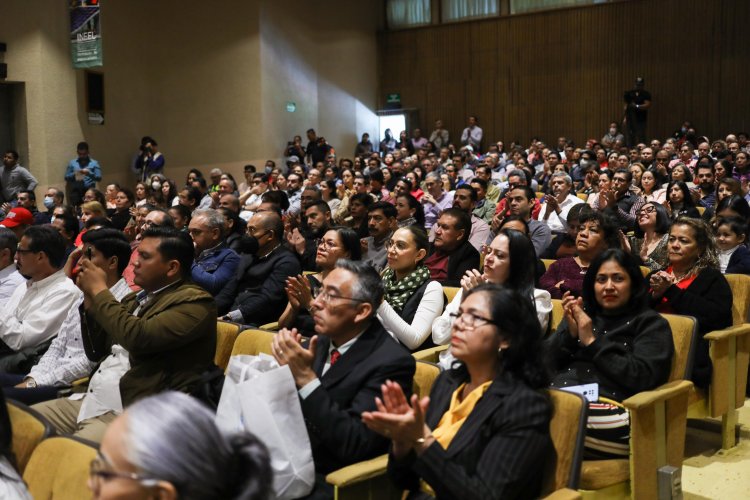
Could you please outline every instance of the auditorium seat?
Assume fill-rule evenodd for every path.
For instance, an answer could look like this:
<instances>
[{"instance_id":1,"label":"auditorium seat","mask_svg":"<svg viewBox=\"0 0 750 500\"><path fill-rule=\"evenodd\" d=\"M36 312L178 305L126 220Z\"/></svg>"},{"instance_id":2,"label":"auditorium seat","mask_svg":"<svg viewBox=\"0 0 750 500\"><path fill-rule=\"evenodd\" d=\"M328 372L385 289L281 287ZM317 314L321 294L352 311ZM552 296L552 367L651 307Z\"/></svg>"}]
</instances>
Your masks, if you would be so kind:
<instances>
[{"instance_id":1,"label":"auditorium seat","mask_svg":"<svg viewBox=\"0 0 750 500\"><path fill-rule=\"evenodd\" d=\"M217 366L223 370L226 370L233 347L240 331L240 325L236 323L225 321L217 321L217 339L216 352L214 362Z\"/></svg>"},{"instance_id":2,"label":"auditorium seat","mask_svg":"<svg viewBox=\"0 0 750 500\"><path fill-rule=\"evenodd\" d=\"M566 498L575 493L579 485L588 407L586 400L581 395L554 389L548 390L553 409L552 417L550 423L550 435L554 449L554 453L546 467L543 494L554 494L554 498L562 497L563 491L568 490Z\"/></svg>"},{"instance_id":3,"label":"auditorium seat","mask_svg":"<svg viewBox=\"0 0 750 500\"><path fill-rule=\"evenodd\" d=\"M451 287L443 286L443 291L447 299L446 306L452 302L458 292L462 288L458 287Z\"/></svg>"},{"instance_id":4,"label":"auditorium seat","mask_svg":"<svg viewBox=\"0 0 750 500\"><path fill-rule=\"evenodd\" d=\"M622 405L628 410L630 418L630 459L583 461L580 486L583 498L657 498L657 470L666 465L681 468L684 455L688 401L693 384L689 380L692 370L692 363L697 337L696 323L693 317L664 314L670 325L675 349L668 382L653 390L641 392L623 401Z\"/></svg>"},{"instance_id":5,"label":"auditorium seat","mask_svg":"<svg viewBox=\"0 0 750 500\"><path fill-rule=\"evenodd\" d=\"M276 332L279 330L279 326L278 322L271 322L273 323L269 323L259 326L259 329L269 331Z\"/></svg>"},{"instance_id":6,"label":"auditorium seat","mask_svg":"<svg viewBox=\"0 0 750 500\"><path fill-rule=\"evenodd\" d=\"M337 500L371 498L389 498L398 499L402 496L400 492L396 490L393 484L386 475L388 455L384 454L375 458L357 463L340 469L331 473L326 476L326 481L334 487L334 496ZM437 365L422 361L417 361L416 370L413 381L413 393L421 397L428 396L434 383L440 372Z\"/></svg>"},{"instance_id":7,"label":"auditorium seat","mask_svg":"<svg viewBox=\"0 0 750 500\"><path fill-rule=\"evenodd\" d=\"M541 259L541 260L545 267L545 271L549 269L549 267L557 260L555 259Z\"/></svg>"},{"instance_id":8,"label":"auditorium seat","mask_svg":"<svg viewBox=\"0 0 750 500\"><path fill-rule=\"evenodd\" d=\"M418 351L413 353L412 356L418 361L423 361L433 363L438 363L440 353L448 349L450 347L447 345L441 345Z\"/></svg>"},{"instance_id":9,"label":"auditorium seat","mask_svg":"<svg viewBox=\"0 0 750 500\"><path fill-rule=\"evenodd\" d=\"M689 418L703 419L711 417L716 418L721 417L722 449L729 449L736 445L735 431L737 422L737 410L743 406L747 388L748 376L748 360L750 356L750 323L747 322L750 309L750 276L727 274L726 278L732 291L733 301L732 311L733 327L707 333L704 337L709 343L709 352L713 368L711 381L707 391L697 389L691 393Z\"/></svg>"},{"instance_id":10,"label":"auditorium seat","mask_svg":"<svg viewBox=\"0 0 750 500\"><path fill-rule=\"evenodd\" d=\"M35 448L45 439L55 434L54 430L50 423L36 411L29 407L19 402L12 400L6 402L12 430L12 448L15 456L18 469L22 475Z\"/></svg>"},{"instance_id":11,"label":"auditorium seat","mask_svg":"<svg viewBox=\"0 0 750 500\"><path fill-rule=\"evenodd\" d=\"M240 355L257 355L260 353L271 354L271 346L275 333L258 329L249 329L241 332L235 342L231 352L231 356Z\"/></svg>"},{"instance_id":12,"label":"auditorium seat","mask_svg":"<svg viewBox=\"0 0 750 500\"><path fill-rule=\"evenodd\" d=\"M92 498L92 493L88 487L89 471L90 464L97 454L97 446L93 443L74 437L53 437L43 441L34 451L23 475L25 481L33 498L38 499L71 500L82 500Z\"/></svg>"}]
</instances>

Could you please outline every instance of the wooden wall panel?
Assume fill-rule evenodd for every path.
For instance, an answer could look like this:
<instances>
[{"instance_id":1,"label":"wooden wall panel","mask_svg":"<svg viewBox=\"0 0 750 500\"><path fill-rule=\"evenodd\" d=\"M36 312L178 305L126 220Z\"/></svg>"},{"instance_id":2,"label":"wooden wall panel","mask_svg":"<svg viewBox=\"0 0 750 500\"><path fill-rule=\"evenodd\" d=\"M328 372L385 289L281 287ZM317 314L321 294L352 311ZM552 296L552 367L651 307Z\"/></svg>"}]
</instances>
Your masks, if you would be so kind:
<instances>
[{"instance_id":1,"label":"wooden wall panel","mask_svg":"<svg viewBox=\"0 0 750 500\"><path fill-rule=\"evenodd\" d=\"M485 145L495 140L528 142L535 135L550 143L563 134L582 144L587 138L600 138L611 120L621 121L623 113L622 93L632 87L636 76L643 75L654 102L649 115L648 136L666 138L686 119L693 121L699 133L714 137L733 131L750 129L750 45L745 20L750 18L750 1L724 0L631 0L608 4L381 33L379 58L381 95L400 91L403 106L420 108L420 126L429 131L437 118L443 119L455 139L459 136L469 114L477 114L485 134Z\"/></svg>"}]
</instances>

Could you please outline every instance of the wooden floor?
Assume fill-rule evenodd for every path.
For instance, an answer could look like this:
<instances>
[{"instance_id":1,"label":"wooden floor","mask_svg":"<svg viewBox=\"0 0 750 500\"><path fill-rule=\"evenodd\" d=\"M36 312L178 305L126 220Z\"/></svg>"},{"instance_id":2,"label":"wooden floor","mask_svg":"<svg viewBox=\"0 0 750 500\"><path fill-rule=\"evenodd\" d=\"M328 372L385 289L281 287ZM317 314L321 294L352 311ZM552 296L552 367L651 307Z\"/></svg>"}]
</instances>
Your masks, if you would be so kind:
<instances>
[{"instance_id":1,"label":"wooden floor","mask_svg":"<svg viewBox=\"0 0 750 500\"><path fill-rule=\"evenodd\" d=\"M750 398L739 412L739 420L743 427L740 443L737 447L727 452L720 452L720 434L688 427L686 458L683 464L683 491L685 500L721 499L750 499Z\"/></svg>"}]
</instances>

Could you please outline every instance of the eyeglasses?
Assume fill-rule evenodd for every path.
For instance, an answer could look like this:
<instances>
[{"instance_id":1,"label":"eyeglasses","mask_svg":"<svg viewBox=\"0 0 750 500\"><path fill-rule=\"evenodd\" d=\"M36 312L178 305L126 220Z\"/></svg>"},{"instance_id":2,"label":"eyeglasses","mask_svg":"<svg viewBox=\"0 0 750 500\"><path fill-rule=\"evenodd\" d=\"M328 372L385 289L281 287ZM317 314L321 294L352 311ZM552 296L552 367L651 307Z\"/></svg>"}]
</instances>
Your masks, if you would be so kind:
<instances>
[{"instance_id":1,"label":"eyeglasses","mask_svg":"<svg viewBox=\"0 0 750 500\"><path fill-rule=\"evenodd\" d=\"M327 240L321 240L318 244L319 247L322 247L328 250L330 250L338 247L335 242L334 242L330 240L326 241Z\"/></svg>"},{"instance_id":2,"label":"eyeglasses","mask_svg":"<svg viewBox=\"0 0 750 500\"><path fill-rule=\"evenodd\" d=\"M250 235L255 237L256 239L261 237L271 231L265 231L260 234L261 235L255 234L264 230L260 228L256 228L249 226L248 226L246 230L246 233Z\"/></svg>"},{"instance_id":3,"label":"eyeglasses","mask_svg":"<svg viewBox=\"0 0 750 500\"><path fill-rule=\"evenodd\" d=\"M331 299L337 299L348 300L358 302L366 302L365 300L333 294L328 291L319 288L312 291L312 296L316 301L319 297L323 302L330 302Z\"/></svg>"},{"instance_id":4,"label":"eyeglasses","mask_svg":"<svg viewBox=\"0 0 750 500\"><path fill-rule=\"evenodd\" d=\"M450 313L449 316L453 318L454 322L460 319L463 326L467 327L471 329L494 323L491 319L483 317L467 311L463 312L457 311L459 312Z\"/></svg>"},{"instance_id":5,"label":"eyeglasses","mask_svg":"<svg viewBox=\"0 0 750 500\"><path fill-rule=\"evenodd\" d=\"M656 209L654 206L650 205L643 208L639 211L639 215L652 213L656 211Z\"/></svg>"},{"instance_id":6,"label":"eyeglasses","mask_svg":"<svg viewBox=\"0 0 750 500\"><path fill-rule=\"evenodd\" d=\"M137 481L145 487L154 487L158 485L160 481L156 479L147 477L136 473L120 472L111 470L111 465L101 453L98 453L96 458L91 461L89 469L89 475L92 481L97 481L96 485L98 486L98 481L108 481L115 478L127 479Z\"/></svg>"}]
</instances>

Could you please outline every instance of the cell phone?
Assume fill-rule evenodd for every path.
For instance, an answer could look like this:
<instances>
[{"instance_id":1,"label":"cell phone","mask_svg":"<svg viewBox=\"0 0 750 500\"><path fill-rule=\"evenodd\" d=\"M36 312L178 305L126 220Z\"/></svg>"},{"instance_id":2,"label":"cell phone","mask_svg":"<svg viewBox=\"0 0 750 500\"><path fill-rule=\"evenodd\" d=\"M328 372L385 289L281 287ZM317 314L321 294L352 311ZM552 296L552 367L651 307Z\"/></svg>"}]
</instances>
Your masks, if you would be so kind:
<instances>
[{"instance_id":1,"label":"cell phone","mask_svg":"<svg viewBox=\"0 0 750 500\"><path fill-rule=\"evenodd\" d=\"M88 260L92 260L92 247L90 246L86 248L86 256Z\"/></svg>"}]
</instances>

